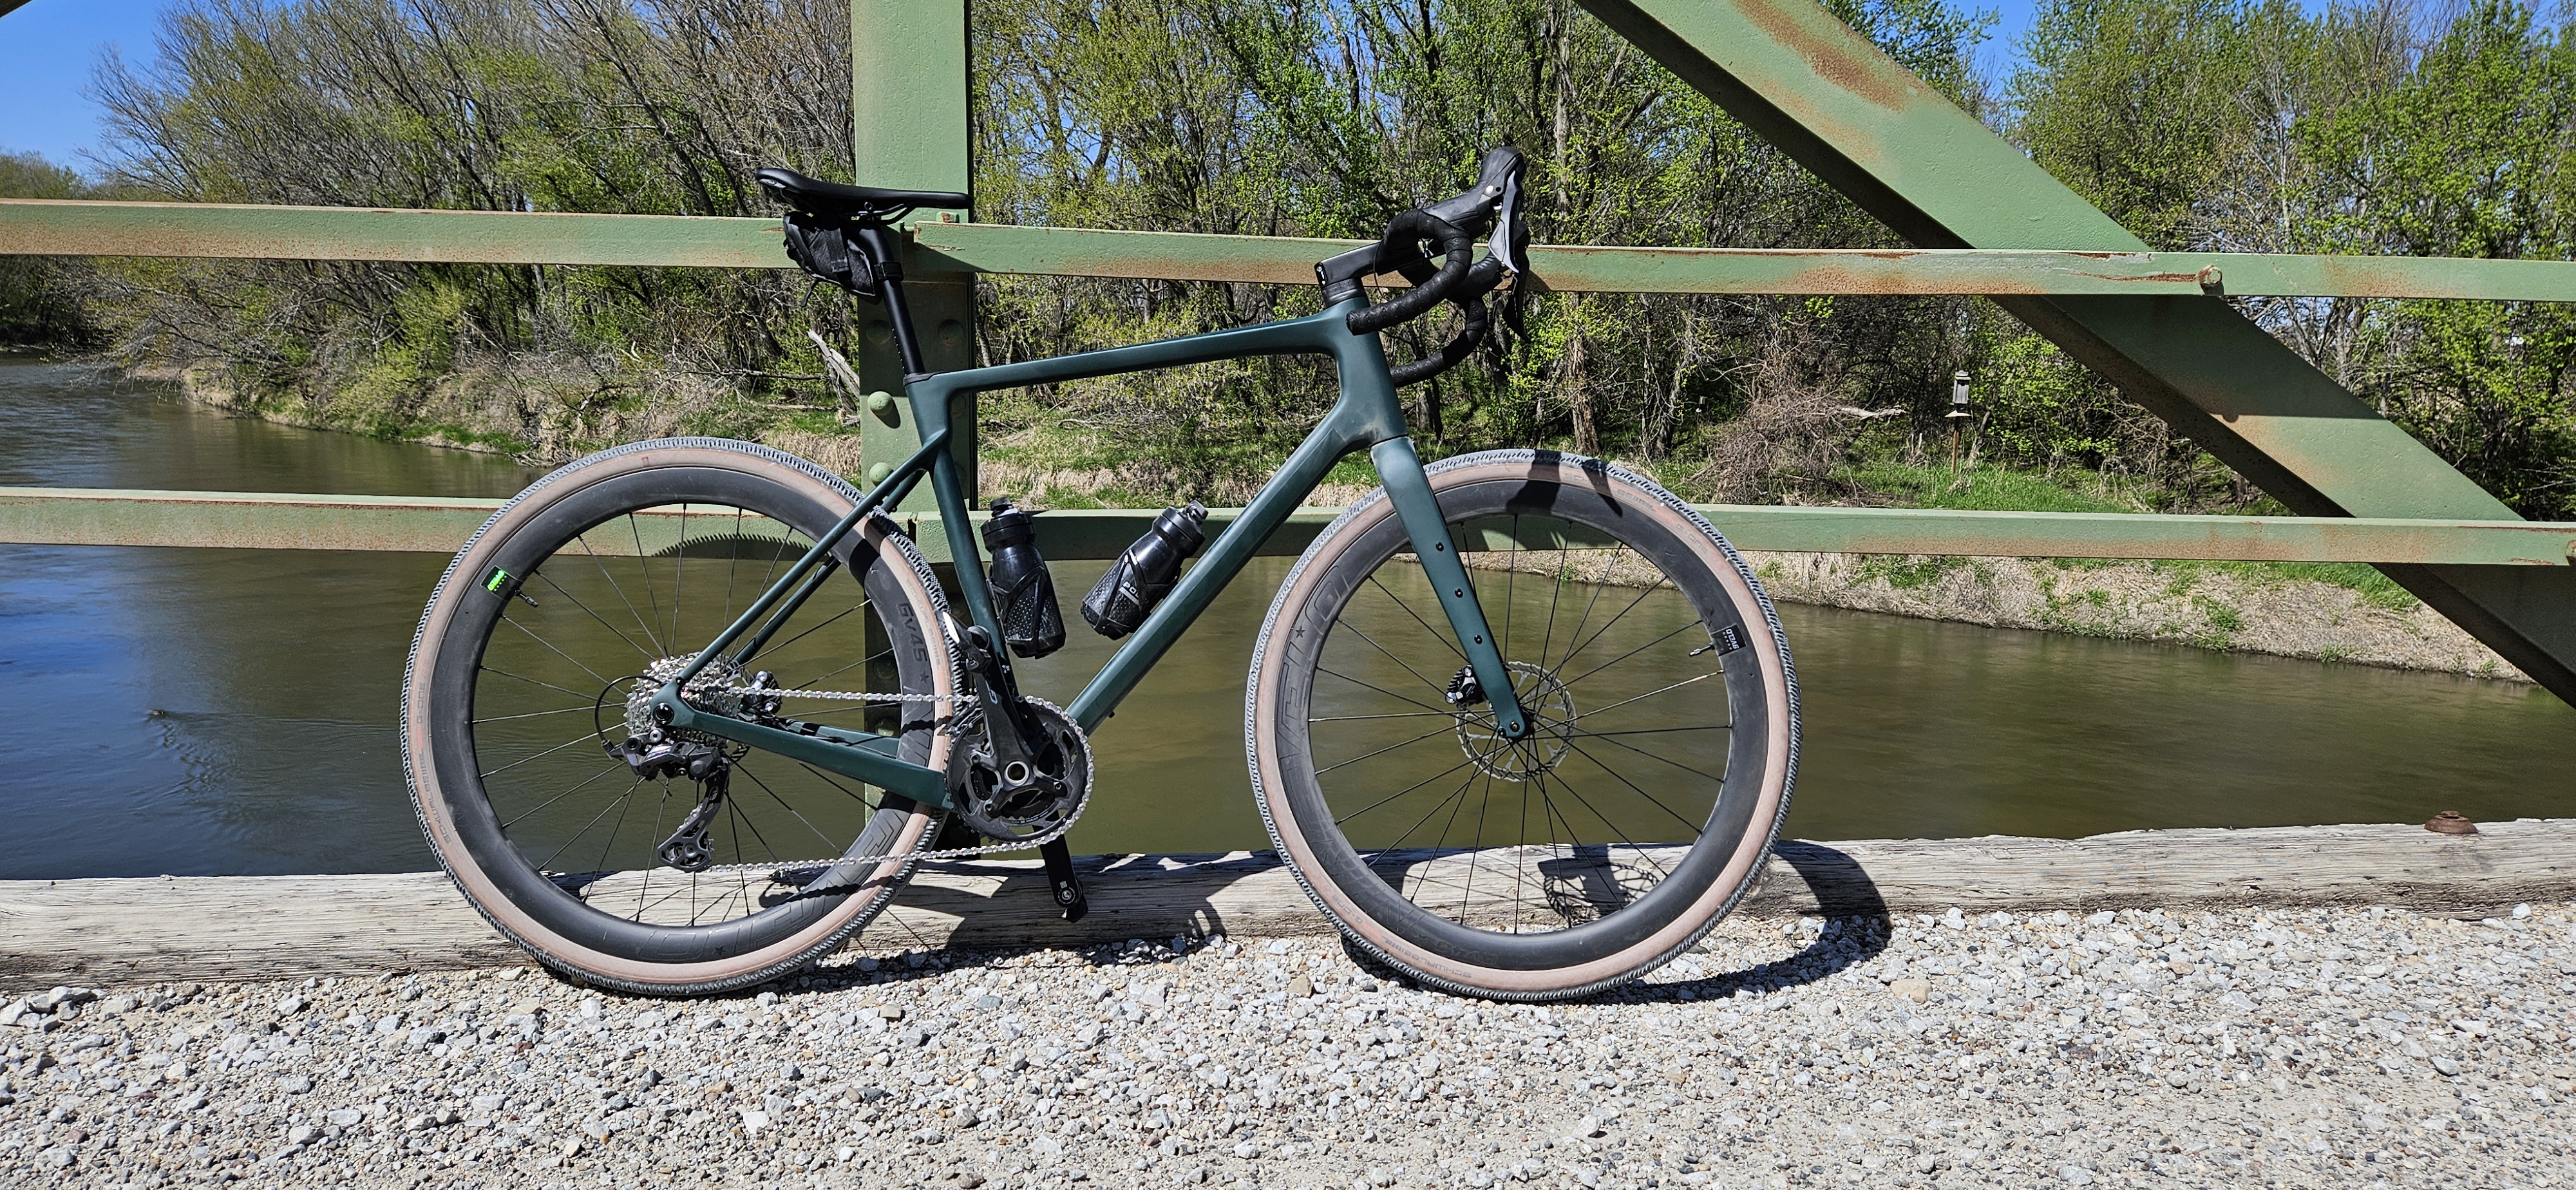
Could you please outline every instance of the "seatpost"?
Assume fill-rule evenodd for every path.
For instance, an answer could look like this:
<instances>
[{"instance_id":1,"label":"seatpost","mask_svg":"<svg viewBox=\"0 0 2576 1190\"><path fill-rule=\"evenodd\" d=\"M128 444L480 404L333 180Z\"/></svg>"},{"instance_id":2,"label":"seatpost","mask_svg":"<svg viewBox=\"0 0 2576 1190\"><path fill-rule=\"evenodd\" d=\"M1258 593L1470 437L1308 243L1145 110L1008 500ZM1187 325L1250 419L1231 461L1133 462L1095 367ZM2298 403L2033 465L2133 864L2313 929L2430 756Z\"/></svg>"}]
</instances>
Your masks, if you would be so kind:
<instances>
[{"instance_id":1,"label":"seatpost","mask_svg":"<svg viewBox=\"0 0 2576 1190\"><path fill-rule=\"evenodd\" d=\"M869 256L881 282L881 291L896 337L907 380L928 373L909 312L902 279L900 234L893 228L872 219L854 226L851 230Z\"/></svg>"}]
</instances>

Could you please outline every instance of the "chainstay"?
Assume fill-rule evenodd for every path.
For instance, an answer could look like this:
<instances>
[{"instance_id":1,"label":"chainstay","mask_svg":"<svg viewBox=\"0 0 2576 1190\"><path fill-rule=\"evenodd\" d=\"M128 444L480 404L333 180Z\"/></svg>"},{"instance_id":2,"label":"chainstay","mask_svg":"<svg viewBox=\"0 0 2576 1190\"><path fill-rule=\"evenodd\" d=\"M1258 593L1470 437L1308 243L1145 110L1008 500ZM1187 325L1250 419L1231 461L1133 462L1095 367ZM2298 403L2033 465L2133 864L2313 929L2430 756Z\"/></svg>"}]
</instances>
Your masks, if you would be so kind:
<instances>
[{"instance_id":1,"label":"chainstay","mask_svg":"<svg viewBox=\"0 0 2576 1190\"><path fill-rule=\"evenodd\" d=\"M1034 838L968 847L924 850L888 854L837 858L826 864L826 868L848 863L871 866L892 860L945 861L1034 849L1064 838L1087 809L1096 781L1088 779L1072 813L1058 826ZM788 691L744 688L739 693L767 695L790 694L811 697L840 697L870 702L972 702L969 696L917 695L856 692ZM1062 708L1046 700L1023 695L1022 701L1044 707L1062 717L1082 743L1085 776L1092 776L1095 757L1087 733ZM787 901L859 891L863 884L800 888ZM712 873L743 873L782 870L779 864L716 865L693 875Z\"/></svg>"}]
</instances>

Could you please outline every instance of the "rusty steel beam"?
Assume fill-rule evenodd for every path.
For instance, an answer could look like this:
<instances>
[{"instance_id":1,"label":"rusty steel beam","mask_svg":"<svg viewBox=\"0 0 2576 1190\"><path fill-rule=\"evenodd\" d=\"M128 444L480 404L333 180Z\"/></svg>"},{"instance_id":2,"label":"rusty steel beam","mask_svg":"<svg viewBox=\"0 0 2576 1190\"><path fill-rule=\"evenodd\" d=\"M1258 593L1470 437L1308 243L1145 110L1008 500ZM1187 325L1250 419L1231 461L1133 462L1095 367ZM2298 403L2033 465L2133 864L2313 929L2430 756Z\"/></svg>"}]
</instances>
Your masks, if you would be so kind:
<instances>
[{"instance_id":1,"label":"rusty steel beam","mask_svg":"<svg viewBox=\"0 0 2576 1190\"><path fill-rule=\"evenodd\" d=\"M1530 249L1531 271L1549 290L1602 292L1960 295L1995 294L2437 297L2488 300L2576 301L2576 262L2385 258L2129 251L1752 249L1536 245ZM1360 244L1356 241L1031 227L965 223L916 224L914 269L1292 284L1311 283L1315 260Z\"/></svg>"},{"instance_id":2,"label":"rusty steel beam","mask_svg":"<svg viewBox=\"0 0 2576 1190\"><path fill-rule=\"evenodd\" d=\"M2006 249L1833 250L1536 246L1531 251L1533 273L1548 289L1593 292L1993 295L2422 297L2485 300L2576 301L2576 262ZM0 255L122 255L682 267L787 268L776 223L771 219L0 200ZM915 225L908 267L916 273L1000 273L1295 284L1312 282L1314 262L1360 241L1054 228L926 221Z\"/></svg>"},{"instance_id":3,"label":"rusty steel beam","mask_svg":"<svg viewBox=\"0 0 2576 1190\"><path fill-rule=\"evenodd\" d=\"M599 214L576 214L13 199L0 201L0 255L130 256L696 267L789 267L777 219Z\"/></svg>"},{"instance_id":4,"label":"rusty steel beam","mask_svg":"<svg viewBox=\"0 0 2576 1190\"><path fill-rule=\"evenodd\" d=\"M1736 546L1754 550L1983 556L2398 563L2510 568L2567 567L2576 553L2576 524L2390 519L2198 516L1863 508L1698 505ZM503 502L489 499L0 487L0 543L434 552L452 552ZM1135 540L1158 509L1052 510L1036 517L1042 550L1057 560L1108 559ZM1273 556L1300 552L1341 509L1303 508L1260 551ZM905 517L932 561L949 561L936 513ZM676 508L657 518L664 533L644 532L642 549L677 540L686 518ZM1240 509L1214 509L1211 531L1231 523Z\"/></svg>"},{"instance_id":5,"label":"rusty steel beam","mask_svg":"<svg viewBox=\"0 0 2576 1190\"><path fill-rule=\"evenodd\" d=\"M2142 252L2146 245L1812 0L1581 0L1605 23L1918 247ZM2004 307L2301 515L2501 521L2514 516L2502 503L2215 296L1998 296ZM2576 575L2563 570L2391 565L2390 576L2562 698L2576 703Z\"/></svg>"}]
</instances>

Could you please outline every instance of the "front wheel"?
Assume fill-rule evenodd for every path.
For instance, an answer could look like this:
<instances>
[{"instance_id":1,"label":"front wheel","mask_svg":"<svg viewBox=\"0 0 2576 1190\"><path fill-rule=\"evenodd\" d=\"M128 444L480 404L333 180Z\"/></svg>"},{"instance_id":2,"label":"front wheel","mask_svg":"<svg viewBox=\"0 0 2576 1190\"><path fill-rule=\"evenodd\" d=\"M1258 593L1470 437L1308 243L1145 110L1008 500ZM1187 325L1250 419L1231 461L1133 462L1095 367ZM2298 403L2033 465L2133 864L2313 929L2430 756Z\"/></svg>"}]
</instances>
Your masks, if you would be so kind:
<instances>
[{"instance_id":1,"label":"front wheel","mask_svg":"<svg viewBox=\"0 0 2576 1190\"><path fill-rule=\"evenodd\" d=\"M1788 808L1798 746L1796 687L1783 630L1753 574L1707 521L1651 481L1601 461L1538 450L1463 455L1428 467L1430 484L1535 731L1517 742L1500 736L1383 488L1355 505L1312 544L1278 592L1255 650L1246 710L1252 782L1271 837L1313 900L1358 946L1423 982L1457 992L1524 1001L1575 997L1637 978L1698 941L1753 884Z\"/></svg>"}]
</instances>

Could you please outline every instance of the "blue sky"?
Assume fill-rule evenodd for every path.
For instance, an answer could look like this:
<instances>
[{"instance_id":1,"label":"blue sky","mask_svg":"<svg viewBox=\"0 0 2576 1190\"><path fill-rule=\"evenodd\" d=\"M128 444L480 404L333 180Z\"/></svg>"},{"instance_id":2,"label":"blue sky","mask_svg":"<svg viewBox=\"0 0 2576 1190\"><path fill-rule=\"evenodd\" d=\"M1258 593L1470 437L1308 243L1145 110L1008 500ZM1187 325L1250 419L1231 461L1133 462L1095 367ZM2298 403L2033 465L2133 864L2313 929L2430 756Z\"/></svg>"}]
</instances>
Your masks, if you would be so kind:
<instances>
[{"instance_id":1,"label":"blue sky","mask_svg":"<svg viewBox=\"0 0 2576 1190\"><path fill-rule=\"evenodd\" d=\"M129 61L149 61L154 24L168 0L33 0L0 20L0 150L39 152L56 161L86 167L77 154L97 144L99 111L86 95L94 65L113 44Z\"/></svg>"},{"instance_id":2,"label":"blue sky","mask_svg":"<svg viewBox=\"0 0 2576 1190\"><path fill-rule=\"evenodd\" d=\"M97 106L86 95L95 65L109 45L117 48L129 62L145 63L151 60L155 22L170 0L33 0L0 20L0 151L36 151L56 161L88 169L80 154L95 147L99 134ZM1989 75L2003 76L2017 59L2016 41L2029 20L2034 0L1988 0L1976 6L1996 10L2001 19L1978 59Z\"/></svg>"}]
</instances>

